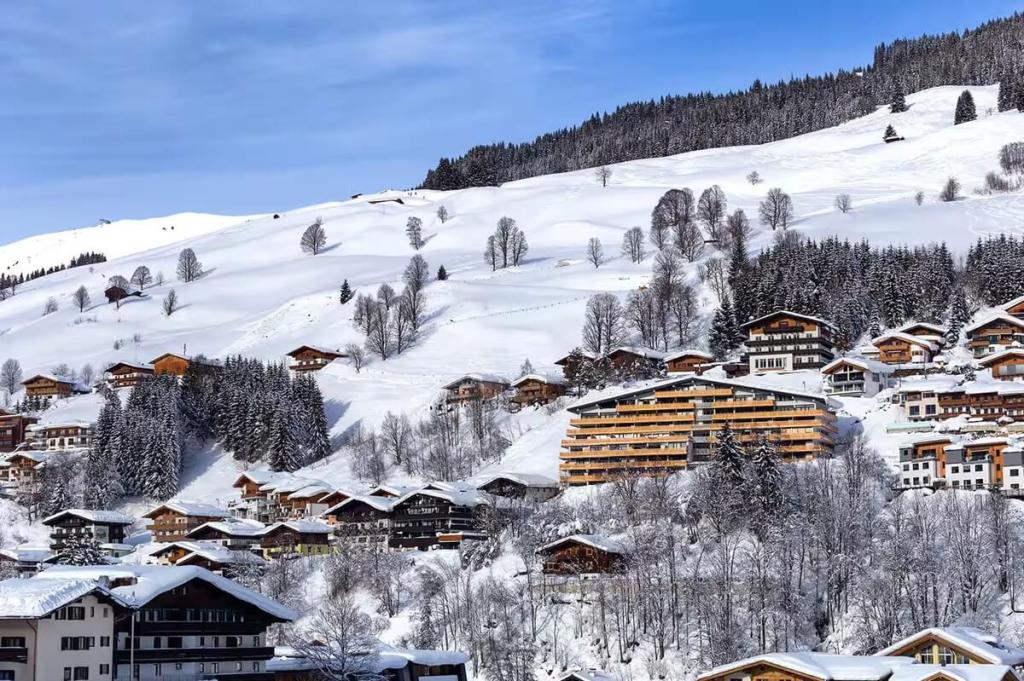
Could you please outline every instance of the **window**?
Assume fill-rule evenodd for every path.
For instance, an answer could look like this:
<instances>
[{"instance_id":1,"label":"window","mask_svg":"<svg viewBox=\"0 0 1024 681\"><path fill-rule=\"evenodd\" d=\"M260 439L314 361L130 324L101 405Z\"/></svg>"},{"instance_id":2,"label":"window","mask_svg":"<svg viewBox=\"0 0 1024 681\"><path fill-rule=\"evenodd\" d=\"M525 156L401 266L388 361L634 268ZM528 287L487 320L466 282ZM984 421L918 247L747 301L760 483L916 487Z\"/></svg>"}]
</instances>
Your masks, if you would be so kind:
<instances>
[{"instance_id":1,"label":"window","mask_svg":"<svg viewBox=\"0 0 1024 681\"><path fill-rule=\"evenodd\" d=\"M109 647L110 645L110 637L108 636L101 636L100 639L100 647Z\"/></svg>"},{"instance_id":2,"label":"window","mask_svg":"<svg viewBox=\"0 0 1024 681\"><path fill-rule=\"evenodd\" d=\"M89 668L86 666L75 666L73 673L73 681L87 681L89 678Z\"/></svg>"},{"instance_id":3,"label":"window","mask_svg":"<svg viewBox=\"0 0 1024 681\"><path fill-rule=\"evenodd\" d=\"M183 638L179 636L167 637L167 648L183 648Z\"/></svg>"},{"instance_id":4,"label":"window","mask_svg":"<svg viewBox=\"0 0 1024 681\"><path fill-rule=\"evenodd\" d=\"M160 663L156 663L155 665L154 663L154 673L158 678L162 673L162 667Z\"/></svg>"},{"instance_id":5,"label":"window","mask_svg":"<svg viewBox=\"0 0 1024 681\"><path fill-rule=\"evenodd\" d=\"M0 670L0 681L15 681L14 671L10 670Z\"/></svg>"},{"instance_id":6,"label":"window","mask_svg":"<svg viewBox=\"0 0 1024 681\"><path fill-rule=\"evenodd\" d=\"M94 637L77 636L75 637L61 637L61 650L66 651L76 651L87 650L93 647L95 641Z\"/></svg>"},{"instance_id":7,"label":"window","mask_svg":"<svg viewBox=\"0 0 1024 681\"><path fill-rule=\"evenodd\" d=\"M178 662L180 663L175 663L175 670L178 671L182 670L183 666L182 663Z\"/></svg>"},{"instance_id":8,"label":"window","mask_svg":"<svg viewBox=\"0 0 1024 681\"><path fill-rule=\"evenodd\" d=\"M100 675L108 675L110 672L110 665L105 663L99 665L99 671Z\"/></svg>"},{"instance_id":9,"label":"window","mask_svg":"<svg viewBox=\"0 0 1024 681\"><path fill-rule=\"evenodd\" d=\"M252 646L255 647L259 647L260 645L260 637L257 635L252 637Z\"/></svg>"},{"instance_id":10,"label":"window","mask_svg":"<svg viewBox=\"0 0 1024 681\"><path fill-rule=\"evenodd\" d=\"M72 681L72 668L66 666L63 670L63 681Z\"/></svg>"},{"instance_id":11,"label":"window","mask_svg":"<svg viewBox=\"0 0 1024 681\"><path fill-rule=\"evenodd\" d=\"M240 647L240 641L239 637L233 636L226 636L225 639L225 647L231 648Z\"/></svg>"},{"instance_id":12,"label":"window","mask_svg":"<svg viewBox=\"0 0 1024 681\"><path fill-rule=\"evenodd\" d=\"M153 638L153 647L154 649L158 649L162 648L162 641L161 637L157 636Z\"/></svg>"},{"instance_id":13,"label":"window","mask_svg":"<svg viewBox=\"0 0 1024 681\"><path fill-rule=\"evenodd\" d=\"M0 647L6 648L19 647L25 647L25 637L6 637L0 637Z\"/></svg>"}]
</instances>

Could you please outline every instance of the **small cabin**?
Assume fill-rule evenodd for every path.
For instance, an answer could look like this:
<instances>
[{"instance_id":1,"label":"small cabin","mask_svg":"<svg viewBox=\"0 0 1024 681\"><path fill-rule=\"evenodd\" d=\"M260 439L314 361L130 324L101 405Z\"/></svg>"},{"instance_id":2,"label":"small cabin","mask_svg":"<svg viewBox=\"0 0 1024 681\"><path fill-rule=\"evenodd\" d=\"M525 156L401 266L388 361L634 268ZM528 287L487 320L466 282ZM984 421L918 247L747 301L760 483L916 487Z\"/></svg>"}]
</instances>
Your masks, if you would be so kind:
<instances>
[{"instance_id":1,"label":"small cabin","mask_svg":"<svg viewBox=\"0 0 1024 681\"><path fill-rule=\"evenodd\" d=\"M536 502L544 502L556 496L561 491L557 480L542 475L518 473L495 473L472 480L478 489L494 496Z\"/></svg>"},{"instance_id":2,"label":"small cabin","mask_svg":"<svg viewBox=\"0 0 1024 681\"><path fill-rule=\"evenodd\" d=\"M189 367L191 362L191 358L181 355L173 353L165 353L153 359L151 363L155 375L169 375L179 377L183 377Z\"/></svg>"},{"instance_id":3,"label":"small cabin","mask_svg":"<svg viewBox=\"0 0 1024 681\"><path fill-rule=\"evenodd\" d=\"M982 358L979 363L982 367L991 370L993 378L1008 381L1024 381L1024 348L1011 348Z\"/></svg>"},{"instance_id":4,"label":"small cabin","mask_svg":"<svg viewBox=\"0 0 1024 681\"><path fill-rule=\"evenodd\" d=\"M650 348L635 346L620 346L607 353L606 358L614 370L620 371L631 366L643 365L655 371L662 366L666 353Z\"/></svg>"},{"instance_id":5,"label":"small cabin","mask_svg":"<svg viewBox=\"0 0 1024 681\"><path fill-rule=\"evenodd\" d=\"M695 373L699 375L708 368L708 365L714 362L714 356L709 353L697 350L680 350L665 356L664 362L669 373Z\"/></svg>"},{"instance_id":6,"label":"small cabin","mask_svg":"<svg viewBox=\"0 0 1024 681\"><path fill-rule=\"evenodd\" d=\"M449 404L473 401L486 401L499 396L510 388L509 383L503 378L498 376L479 374L467 374L443 387L447 394L446 400Z\"/></svg>"},{"instance_id":7,"label":"small cabin","mask_svg":"<svg viewBox=\"0 0 1024 681\"><path fill-rule=\"evenodd\" d=\"M865 397L872 397L882 390L892 387L894 382L894 370L892 366L877 360L857 357L842 357L831 362L821 369L824 378L826 394Z\"/></svg>"},{"instance_id":8,"label":"small cabin","mask_svg":"<svg viewBox=\"0 0 1024 681\"><path fill-rule=\"evenodd\" d=\"M109 387L114 389L131 388L138 384L143 379L154 375L154 369L151 364L137 363L122 361L113 364L105 370L106 382Z\"/></svg>"},{"instance_id":9,"label":"small cabin","mask_svg":"<svg viewBox=\"0 0 1024 681\"><path fill-rule=\"evenodd\" d=\"M259 545L264 558L269 560L276 557L298 555L302 556L325 555L331 552L330 537L334 531L332 527L324 523L310 520L293 520L274 523L262 531Z\"/></svg>"},{"instance_id":10,"label":"small cabin","mask_svg":"<svg viewBox=\"0 0 1024 681\"><path fill-rule=\"evenodd\" d=\"M347 357L347 355L337 350L322 347L307 345L303 345L286 354L291 358L290 369L297 372L318 371L337 359Z\"/></svg>"},{"instance_id":11,"label":"small cabin","mask_svg":"<svg viewBox=\"0 0 1024 681\"><path fill-rule=\"evenodd\" d=\"M972 351L974 358L981 358L1004 349L1017 346L1024 347L1024 318L1019 317L1003 312L966 327L965 332L968 348Z\"/></svg>"},{"instance_id":12,"label":"small cabin","mask_svg":"<svg viewBox=\"0 0 1024 681\"><path fill-rule=\"evenodd\" d=\"M203 524L209 522L222 520L232 517L228 511L205 503L177 500L171 500L154 508L142 516L151 521L148 527L151 532L154 541L183 541L189 532Z\"/></svg>"},{"instance_id":13,"label":"small cabin","mask_svg":"<svg viewBox=\"0 0 1024 681\"><path fill-rule=\"evenodd\" d=\"M936 343L928 339L903 332L895 331L874 338L871 342L879 351L879 361L886 364L895 365L925 365L931 363L939 348Z\"/></svg>"},{"instance_id":14,"label":"small cabin","mask_svg":"<svg viewBox=\"0 0 1024 681\"><path fill-rule=\"evenodd\" d=\"M523 376L512 383L515 393L512 401L521 406L545 405L565 394L567 385L564 378L547 374L531 373Z\"/></svg>"},{"instance_id":15,"label":"small cabin","mask_svg":"<svg viewBox=\"0 0 1024 681\"><path fill-rule=\"evenodd\" d=\"M108 287L103 291L108 303L118 303L123 300L132 297L141 297L142 293L130 286L118 285L115 284Z\"/></svg>"},{"instance_id":16,"label":"small cabin","mask_svg":"<svg viewBox=\"0 0 1024 681\"><path fill-rule=\"evenodd\" d=\"M554 541L537 550L543 561L543 573L554 575L601 574L614 573L622 571L626 556L626 551L620 543L602 535L586 535L578 534Z\"/></svg>"}]
</instances>

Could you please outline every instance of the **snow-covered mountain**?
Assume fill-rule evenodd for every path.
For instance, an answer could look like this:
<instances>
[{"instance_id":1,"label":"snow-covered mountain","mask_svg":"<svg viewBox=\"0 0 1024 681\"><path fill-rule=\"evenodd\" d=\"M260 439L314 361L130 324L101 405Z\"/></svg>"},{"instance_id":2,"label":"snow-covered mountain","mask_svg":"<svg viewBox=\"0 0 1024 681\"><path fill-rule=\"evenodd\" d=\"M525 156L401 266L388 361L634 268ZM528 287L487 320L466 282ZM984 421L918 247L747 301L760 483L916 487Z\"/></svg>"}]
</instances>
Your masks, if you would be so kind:
<instances>
[{"instance_id":1,"label":"snow-covered mountain","mask_svg":"<svg viewBox=\"0 0 1024 681\"><path fill-rule=\"evenodd\" d=\"M953 126L953 109L962 87L936 88L908 96L909 112L890 114L887 108L837 127L762 146L717 149L616 165L607 188L589 170L535 178L495 187L445 192L425 191L391 192L258 217L187 215L115 223L27 239L0 247L0 267L19 272L62 262L86 249L106 252L109 262L58 273L27 283L0 305L0 358L17 357L28 376L62 363L100 368L116 360L147 361L170 350L221 357L235 353L276 360L301 343L337 347L362 339L351 323L352 307L338 305L337 291L344 278L358 291L369 292L385 281L399 288L402 271L414 252L404 234L408 217L422 218L426 243L421 252L433 271L443 264L451 279L428 286L427 324L418 345L398 357L374 362L359 373L339 361L318 374L334 436L361 422L375 426L387 411L422 417L444 384L466 372L497 373L513 378L526 357L540 371L578 344L586 299L601 290L624 293L647 282L651 260L636 265L618 254L623 233L634 225L647 226L656 201L668 188L722 186L731 208L742 207L752 219L768 187L780 187L792 196L798 220L790 227L815 238L832 235L881 243L925 243L943 240L959 255L981 234L1021 230L1024 202L1022 194L973 195L987 171L998 169L997 152L1005 142L1024 139L1024 117L1016 112L995 113L996 86L971 88L980 114L977 121ZM523 435L507 454L505 466L554 474L564 418L525 413L518 420ZM481 257L486 239L501 216L513 217L529 239L530 251L521 267L493 272ZM185 477L186 495L227 496L233 462L209 452ZM164 282L118 308L103 301L102 290L111 275L129 276L139 264L164 275ZM208 273L187 285L174 278L178 253L185 247L193 248ZM313 257L299 250L300 234L320 215L329 238L326 251ZM943 182L952 174L964 184L966 199L950 204L936 199ZM588 238L599 237L609 261L598 269L584 259ZM341 481L349 475L343 461L319 465L315 477ZM164 316L160 301L174 287L183 306L173 317ZM89 289L93 305L80 314L70 298L81 284ZM838 193L850 194L855 209L844 215L832 205ZM885 145L881 137L889 123L907 140ZM753 250L773 239L771 231L763 228L753 242ZM43 316L43 307L50 296L58 300L58 312ZM718 302L704 289L701 304L709 310ZM435 215L442 204L453 216L443 224ZM752 186L745 177L756 169L764 182ZM927 196L919 207L913 197L920 190Z\"/></svg>"}]
</instances>

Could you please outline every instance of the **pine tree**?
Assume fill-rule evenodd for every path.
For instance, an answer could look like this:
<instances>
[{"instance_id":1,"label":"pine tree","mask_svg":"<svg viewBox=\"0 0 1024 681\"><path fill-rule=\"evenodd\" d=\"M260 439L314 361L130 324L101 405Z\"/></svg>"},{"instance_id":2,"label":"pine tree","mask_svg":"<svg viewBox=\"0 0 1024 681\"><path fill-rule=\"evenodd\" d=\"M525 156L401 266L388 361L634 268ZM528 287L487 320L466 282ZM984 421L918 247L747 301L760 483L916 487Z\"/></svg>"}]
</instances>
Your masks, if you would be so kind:
<instances>
[{"instance_id":1,"label":"pine tree","mask_svg":"<svg viewBox=\"0 0 1024 681\"><path fill-rule=\"evenodd\" d=\"M444 266L442 264L438 269L436 277L438 281L444 281L448 279L448 274Z\"/></svg>"},{"instance_id":2,"label":"pine tree","mask_svg":"<svg viewBox=\"0 0 1024 681\"><path fill-rule=\"evenodd\" d=\"M964 90L958 98L955 110L954 119L954 126L959 124L976 120L977 116L974 100L969 90Z\"/></svg>"},{"instance_id":3,"label":"pine tree","mask_svg":"<svg viewBox=\"0 0 1024 681\"><path fill-rule=\"evenodd\" d=\"M296 410L288 395L283 395L278 397L273 409L274 417L271 424L267 445L267 462L272 470L292 472L301 467L298 451L298 439L296 431Z\"/></svg>"},{"instance_id":4,"label":"pine tree","mask_svg":"<svg viewBox=\"0 0 1024 681\"><path fill-rule=\"evenodd\" d=\"M1019 112L1024 112L1024 83L1017 83L1014 89L1013 96L1013 107Z\"/></svg>"},{"instance_id":5,"label":"pine tree","mask_svg":"<svg viewBox=\"0 0 1024 681\"><path fill-rule=\"evenodd\" d=\"M883 140L889 140L893 139L898 138L898 134L892 124L888 124L886 128L883 136Z\"/></svg>"},{"instance_id":6,"label":"pine tree","mask_svg":"<svg viewBox=\"0 0 1024 681\"><path fill-rule=\"evenodd\" d=\"M905 95L902 89L897 89L890 106L890 113L899 113L906 112L908 109L905 99Z\"/></svg>"},{"instance_id":7,"label":"pine tree","mask_svg":"<svg viewBox=\"0 0 1024 681\"><path fill-rule=\"evenodd\" d=\"M708 338L709 350L714 356L716 360L721 361L726 360L735 346L736 326L731 306L727 296L715 312Z\"/></svg>"},{"instance_id":8,"label":"pine tree","mask_svg":"<svg viewBox=\"0 0 1024 681\"><path fill-rule=\"evenodd\" d=\"M715 478L720 484L724 484L732 488L739 488L744 482L744 470L747 458L745 450L728 423L726 422L717 435L717 442L710 463Z\"/></svg>"},{"instance_id":9,"label":"pine tree","mask_svg":"<svg viewBox=\"0 0 1024 681\"><path fill-rule=\"evenodd\" d=\"M747 487L746 498L750 508L749 515L750 526L763 542L777 525L777 520L785 504L784 483L777 447L763 434L758 437L747 471Z\"/></svg>"},{"instance_id":10,"label":"pine tree","mask_svg":"<svg viewBox=\"0 0 1024 681\"><path fill-rule=\"evenodd\" d=\"M303 452L301 464L304 465L327 458L332 452L322 394L315 380L311 375L307 374L298 376L295 380L293 390L299 410L298 416L302 423L302 439L301 443Z\"/></svg>"},{"instance_id":11,"label":"pine tree","mask_svg":"<svg viewBox=\"0 0 1024 681\"><path fill-rule=\"evenodd\" d=\"M62 565L83 566L103 565L108 562L101 549L91 535L73 534L68 536L64 543L64 547L57 558L57 562Z\"/></svg>"},{"instance_id":12,"label":"pine tree","mask_svg":"<svg viewBox=\"0 0 1024 681\"><path fill-rule=\"evenodd\" d=\"M341 305L345 305L354 297L354 293L351 288L346 278L339 290L339 301Z\"/></svg>"},{"instance_id":13,"label":"pine tree","mask_svg":"<svg viewBox=\"0 0 1024 681\"><path fill-rule=\"evenodd\" d=\"M997 107L998 111L1003 112L1015 108L1016 102L1016 86L1013 78L1010 73L1006 73L1000 79L997 100Z\"/></svg>"}]
</instances>

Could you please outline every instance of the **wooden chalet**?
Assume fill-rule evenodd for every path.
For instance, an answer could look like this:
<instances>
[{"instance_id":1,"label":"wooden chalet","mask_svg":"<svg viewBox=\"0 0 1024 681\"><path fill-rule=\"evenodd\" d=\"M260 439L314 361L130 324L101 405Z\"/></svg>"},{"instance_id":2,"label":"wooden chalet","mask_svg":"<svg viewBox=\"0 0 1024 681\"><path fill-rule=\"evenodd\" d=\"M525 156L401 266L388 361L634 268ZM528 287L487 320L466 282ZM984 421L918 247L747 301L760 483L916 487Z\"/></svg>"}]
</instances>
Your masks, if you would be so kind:
<instances>
[{"instance_id":1,"label":"wooden chalet","mask_svg":"<svg viewBox=\"0 0 1024 681\"><path fill-rule=\"evenodd\" d=\"M188 546L190 550L176 560L175 565L180 566L197 566L216 574L231 578L235 577L241 569L260 569L266 566L266 561L257 554L246 551L237 551L214 545L208 545L204 542L195 542L199 546Z\"/></svg>"},{"instance_id":2,"label":"wooden chalet","mask_svg":"<svg viewBox=\"0 0 1024 681\"><path fill-rule=\"evenodd\" d=\"M339 490L335 489L330 492L319 501L322 503L329 509L354 496L354 494L344 490ZM326 516L326 511L322 515Z\"/></svg>"},{"instance_id":3,"label":"wooden chalet","mask_svg":"<svg viewBox=\"0 0 1024 681\"><path fill-rule=\"evenodd\" d=\"M546 374L531 373L523 376L512 383L515 393L512 401L521 406L545 405L565 394L567 388L567 384L564 378Z\"/></svg>"},{"instance_id":4,"label":"wooden chalet","mask_svg":"<svg viewBox=\"0 0 1024 681\"><path fill-rule=\"evenodd\" d=\"M286 354L291 358L289 369L299 372L318 371L337 359L347 357L347 355L337 350L322 347L307 345L302 345Z\"/></svg>"},{"instance_id":5,"label":"wooden chalet","mask_svg":"<svg viewBox=\"0 0 1024 681\"><path fill-rule=\"evenodd\" d=\"M480 490L497 497L520 499L533 502L544 502L554 497L561 491L557 480L542 475L518 473L495 473L476 478L471 482Z\"/></svg>"},{"instance_id":6,"label":"wooden chalet","mask_svg":"<svg viewBox=\"0 0 1024 681\"><path fill-rule=\"evenodd\" d=\"M325 555L333 551L329 541L334 529L325 523L309 520L289 520L275 523L265 528L261 534L259 547L264 558L269 560L285 556L300 556Z\"/></svg>"},{"instance_id":7,"label":"wooden chalet","mask_svg":"<svg viewBox=\"0 0 1024 681\"><path fill-rule=\"evenodd\" d=\"M182 378L193 363L212 370L218 370L222 367L218 361L200 356L191 356L167 352L150 361L155 375L168 375Z\"/></svg>"},{"instance_id":8,"label":"wooden chalet","mask_svg":"<svg viewBox=\"0 0 1024 681\"><path fill-rule=\"evenodd\" d=\"M912 335L901 331L887 332L875 338L871 342L878 350L879 354L878 359L883 363L891 365L908 365L925 366L931 363L939 350L939 345L935 342L924 337Z\"/></svg>"},{"instance_id":9,"label":"wooden chalet","mask_svg":"<svg viewBox=\"0 0 1024 681\"><path fill-rule=\"evenodd\" d=\"M37 422L36 418L18 414L13 414L0 410L0 453L7 453L13 451L25 442L29 426Z\"/></svg>"},{"instance_id":10,"label":"wooden chalet","mask_svg":"<svg viewBox=\"0 0 1024 681\"><path fill-rule=\"evenodd\" d=\"M1001 305L1001 309L1010 315L1024 320L1024 294L1007 302Z\"/></svg>"},{"instance_id":11,"label":"wooden chalet","mask_svg":"<svg viewBox=\"0 0 1024 681\"><path fill-rule=\"evenodd\" d=\"M86 539L97 544L119 544L124 542L127 528L135 522L134 518L118 512L106 510L66 509L43 519L42 524L50 528L51 549L56 553L63 551L71 539Z\"/></svg>"},{"instance_id":12,"label":"wooden chalet","mask_svg":"<svg viewBox=\"0 0 1024 681\"><path fill-rule=\"evenodd\" d=\"M821 369L824 380L826 393L832 395L858 396L871 397L893 385L894 370L892 366L873 359L858 357L844 357L834 360Z\"/></svg>"},{"instance_id":13,"label":"wooden chalet","mask_svg":"<svg viewBox=\"0 0 1024 681\"><path fill-rule=\"evenodd\" d=\"M289 518L298 518L319 516L329 507L323 500L334 491L325 485L313 483L289 493L285 502L280 503L282 513Z\"/></svg>"},{"instance_id":14,"label":"wooden chalet","mask_svg":"<svg viewBox=\"0 0 1024 681\"><path fill-rule=\"evenodd\" d=\"M910 674L898 677L904 670L919 666L894 657L862 656L843 655L804 651L780 653L765 653L718 666L698 675L696 681L925 681L936 673L936 669L921 669L922 675ZM963 676L941 681L968 681Z\"/></svg>"},{"instance_id":15,"label":"wooden chalet","mask_svg":"<svg viewBox=\"0 0 1024 681\"><path fill-rule=\"evenodd\" d=\"M41 468L49 455L44 452L28 450L20 450L12 453L7 456L0 467L0 480L18 490L22 490L34 486L39 480Z\"/></svg>"},{"instance_id":16,"label":"wooden chalet","mask_svg":"<svg viewBox=\"0 0 1024 681\"><path fill-rule=\"evenodd\" d=\"M384 483L370 490L367 494L369 496L391 498L397 498L421 488L416 486L394 485Z\"/></svg>"},{"instance_id":17,"label":"wooden chalet","mask_svg":"<svg viewBox=\"0 0 1024 681\"><path fill-rule=\"evenodd\" d=\"M982 367L990 370L993 378L1006 381L1024 381L1024 347L1020 348L1012 348L988 355L978 361Z\"/></svg>"},{"instance_id":18,"label":"wooden chalet","mask_svg":"<svg viewBox=\"0 0 1024 681\"><path fill-rule=\"evenodd\" d=\"M475 490L454 490L420 489L396 499L392 507L392 526L389 546L393 548L414 548L422 550L433 548L456 548L465 540L486 538L480 530L478 512L489 503L483 494Z\"/></svg>"},{"instance_id":19,"label":"wooden chalet","mask_svg":"<svg viewBox=\"0 0 1024 681\"><path fill-rule=\"evenodd\" d=\"M236 516L265 523L273 522L278 519L276 511L271 505L269 490L262 489L264 485L272 481L279 474L268 471L244 471L233 483L233 488L239 490L239 498L229 503L229 509L233 511Z\"/></svg>"},{"instance_id":20,"label":"wooden chalet","mask_svg":"<svg viewBox=\"0 0 1024 681\"><path fill-rule=\"evenodd\" d=\"M1007 313L1002 312L964 328L968 347L972 352L975 358L982 358L1012 347L1024 347L1024 318Z\"/></svg>"},{"instance_id":21,"label":"wooden chalet","mask_svg":"<svg viewBox=\"0 0 1024 681\"><path fill-rule=\"evenodd\" d=\"M467 374L444 386L446 393L446 401L450 404L459 404L474 401L486 401L499 396L510 388L509 383L503 378L498 376L474 373L476 374Z\"/></svg>"},{"instance_id":22,"label":"wooden chalet","mask_svg":"<svg viewBox=\"0 0 1024 681\"><path fill-rule=\"evenodd\" d=\"M1002 638L972 627L936 627L922 630L905 638L878 652L876 656L912 657L924 665L1004 665L1018 670L1024 667L1024 649Z\"/></svg>"},{"instance_id":23,"label":"wooden chalet","mask_svg":"<svg viewBox=\"0 0 1024 681\"><path fill-rule=\"evenodd\" d=\"M262 533L266 528L265 524L252 520L231 519L206 522L188 532L185 538L189 541L209 542L234 551L248 551L259 545Z\"/></svg>"},{"instance_id":24,"label":"wooden chalet","mask_svg":"<svg viewBox=\"0 0 1024 681\"><path fill-rule=\"evenodd\" d=\"M633 368L642 368L644 372L655 373L664 366L664 360L666 353L650 348L638 346L620 346L609 351L605 358L613 370L621 372Z\"/></svg>"},{"instance_id":25,"label":"wooden chalet","mask_svg":"<svg viewBox=\"0 0 1024 681\"><path fill-rule=\"evenodd\" d=\"M91 445L94 428L94 424L82 421L61 422L41 424L37 423L29 427L27 437L34 448L52 452L57 451L80 450L86 449Z\"/></svg>"},{"instance_id":26,"label":"wooden chalet","mask_svg":"<svg viewBox=\"0 0 1024 681\"><path fill-rule=\"evenodd\" d=\"M382 645L375 655L367 674L382 681L467 681L466 664L469 658L464 652L449 651L401 649ZM308 658L293 648L280 648L276 649L276 656L266 664L267 672L272 672L274 681L322 681L325 677Z\"/></svg>"},{"instance_id":27,"label":"wooden chalet","mask_svg":"<svg viewBox=\"0 0 1024 681\"><path fill-rule=\"evenodd\" d=\"M573 354L571 353L558 359L553 363L557 366L565 367L570 364L573 358ZM584 350L580 350L580 356L585 360L592 362L599 360L600 356L594 353Z\"/></svg>"},{"instance_id":28,"label":"wooden chalet","mask_svg":"<svg viewBox=\"0 0 1024 681\"><path fill-rule=\"evenodd\" d=\"M543 573L554 575L602 574L621 572L628 554L622 544L605 536L592 534L576 534L554 541L538 549L537 553L543 559Z\"/></svg>"},{"instance_id":29,"label":"wooden chalet","mask_svg":"<svg viewBox=\"0 0 1024 681\"><path fill-rule=\"evenodd\" d=\"M896 329L896 331L924 339L930 340L940 346L945 345L945 335L948 329L944 326L930 323L913 321L905 324Z\"/></svg>"},{"instance_id":30,"label":"wooden chalet","mask_svg":"<svg viewBox=\"0 0 1024 681\"><path fill-rule=\"evenodd\" d=\"M699 375L708 368L708 365L714 362L714 356L709 353L697 350L680 350L669 354L664 357L664 362L668 373L695 373Z\"/></svg>"},{"instance_id":31,"label":"wooden chalet","mask_svg":"<svg viewBox=\"0 0 1024 681\"><path fill-rule=\"evenodd\" d=\"M1024 420L1024 390L1019 386L1004 386L979 383L969 383L936 391L937 415L939 419L953 418L958 416L979 417L994 421L1015 422Z\"/></svg>"},{"instance_id":32,"label":"wooden chalet","mask_svg":"<svg viewBox=\"0 0 1024 681\"><path fill-rule=\"evenodd\" d=\"M334 527L339 540L359 547L372 548L387 548L391 535L393 507L397 499L392 497L370 496L350 496L327 510L323 515L328 524Z\"/></svg>"},{"instance_id":33,"label":"wooden chalet","mask_svg":"<svg viewBox=\"0 0 1024 681\"><path fill-rule=\"evenodd\" d=\"M132 297L141 297L143 294L132 286L120 286L116 285L110 285L103 291L108 303L118 303L123 300Z\"/></svg>"},{"instance_id":34,"label":"wooden chalet","mask_svg":"<svg viewBox=\"0 0 1024 681\"><path fill-rule=\"evenodd\" d=\"M150 364L129 362L125 361L119 361L109 366L104 372L107 385L112 389L132 388L145 378L154 376L154 367Z\"/></svg>"},{"instance_id":35,"label":"wooden chalet","mask_svg":"<svg viewBox=\"0 0 1024 681\"><path fill-rule=\"evenodd\" d=\"M179 500L171 500L160 505L147 512L143 516L151 521L148 526L154 541L163 542L170 542L184 540L189 532L207 522L223 520L232 517L229 512L218 507L198 502Z\"/></svg>"},{"instance_id":36,"label":"wooden chalet","mask_svg":"<svg viewBox=\"0 0 1024 681\"><path fill-rule=\"evenodd\" d=\"M67 398L77 393L86 393L90 391L70 380L47 374L38 374L22 382L27 396L35 398L42 398L47 401L53 398Z\"/></svg>"},{"instance_id":37,"label":"wooden chalet","mask_svg":"<svg viewBox=\"0 0 1024 681\"><path fill-rule=\"evenodd\" d=\"M750 373L757 373L806 369L819 369L835 359L834 337L836 329L832 323L823 319L786 310L780 310L747 322L740 327L747 333L745 357L747 361Z\"/></svg>"},{"instance_id":38,"label":"wooden chalet","mask_svg":"<svg viewBox=\"0 0 1024 681\"><path fill-rule=\"evenodd\" d=\"M742 442L752 442L763 433L775 440L780 455L785 461L806 460L833 454L836 426L832 403L823 395L797 392L742 382L686 374L642 387L590 399L570 406L572 415L560 455L560 476L563 485L583 485L610 482L625 474L666 475L708 460L715 446L717 434L728 424Z\"/></svg>"}]
</instances>

